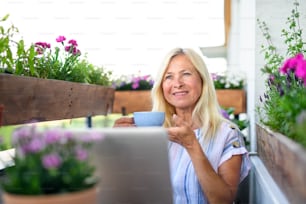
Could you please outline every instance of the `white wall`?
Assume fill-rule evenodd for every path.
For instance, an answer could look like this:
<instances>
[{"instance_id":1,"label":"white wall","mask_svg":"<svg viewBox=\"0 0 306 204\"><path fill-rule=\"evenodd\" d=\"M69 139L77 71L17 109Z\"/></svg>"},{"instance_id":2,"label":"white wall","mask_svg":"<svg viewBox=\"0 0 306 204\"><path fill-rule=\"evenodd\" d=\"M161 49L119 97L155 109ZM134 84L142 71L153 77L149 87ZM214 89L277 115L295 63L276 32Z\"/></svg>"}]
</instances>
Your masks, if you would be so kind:
<instances>
[{"instance_id":1,"label":"white wall","mask_svg":"<svg viewBox=\"0 0 306 204\"><path fill-rule=\"evenodd\" d=\"M254 126L255 116L254 110L255 76L254 71L255 73L255 0L232 0L232 22L231 27L229 44L228 51L228 65L229 69L238 72L242 72L246 74L247 82L246 90L247 94L247 116L250 121L249 133L248 136L253 138L255 134ZM251 147L252 145L255 143L251 143Z\"/></svg>"}]
</instances>

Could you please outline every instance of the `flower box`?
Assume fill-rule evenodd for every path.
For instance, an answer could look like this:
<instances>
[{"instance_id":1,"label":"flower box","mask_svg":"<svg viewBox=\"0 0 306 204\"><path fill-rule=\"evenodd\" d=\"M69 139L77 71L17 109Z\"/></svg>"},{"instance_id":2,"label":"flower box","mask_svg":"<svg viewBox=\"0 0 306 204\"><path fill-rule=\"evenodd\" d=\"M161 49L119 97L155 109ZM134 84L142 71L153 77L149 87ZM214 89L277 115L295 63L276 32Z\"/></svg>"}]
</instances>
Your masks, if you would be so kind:
<instances>
[{"instance_id":1,"label":"flower box","mask_svg":"<svg viewBox=\"0 0 306 204\"><path fill-rule=\"evenodd\" d=\"M271 175L275 181L291 203L305 203L306 197L306 152L304 148L299 144L295 142L287 137L279 133L274 132L270 130L266 127L260 124L256 124L257 144L257 148L258 154L260 158L263 162Z\"/></svg>"},{"instance_id":2,"label":"flower box","mask_svg":"<svg viewBox=\"0 0 306 204\"><path fill-rule=\"evenodd\" d=\"M138 111L147 111L152 109L151 92L150 90L139 90L135 91L115 91L115 98L113 106L113 113L121 113L125 115Z\"/></svg>"},{"instance_id":3,"label":"flower box","mask_svg":"<svg viewBox=\"0 0 306 204\"><path fill-rule=\"evenodd\" d=\"M19 76L7 74L0 74L0 102L4 107L2 113L2 125L12 125L25 123L33 120L40 121L45 121L66 119L99 115L105 115L112 111L114 96L114 89L110 87L104 86L56 80Z\"/></svg>"},{"instance_id":4,"label":"flower box","mask_svg":"<svg viewBox=\"0 0 306 204\"><path fill-rule=\"evenodd\" d=\"M245 90L241 89L218 89L216 90L217 94L218 101L221 106L225 108L230 108L230 107L234 108L234 114L246 113L246 94Z\"/></svg>"},{"instance_id":5,"label":"flower box","mask_svg":"<svg viewBox=\"0 0 306 204\"><path fill-rule=\"evenodd\" d=\"M147 111L152 109L151 91L149 90L142 91L139 90L135 91L115 91L115 98L113 108L113 113L122 113L123 115L135 112L136 111ZM234 113L237 114L246 112L246 92L242 89L217 89L217 97L219 102L221 106L227 108L231 107L235 109Z\"/></svg>"}]
</instances>

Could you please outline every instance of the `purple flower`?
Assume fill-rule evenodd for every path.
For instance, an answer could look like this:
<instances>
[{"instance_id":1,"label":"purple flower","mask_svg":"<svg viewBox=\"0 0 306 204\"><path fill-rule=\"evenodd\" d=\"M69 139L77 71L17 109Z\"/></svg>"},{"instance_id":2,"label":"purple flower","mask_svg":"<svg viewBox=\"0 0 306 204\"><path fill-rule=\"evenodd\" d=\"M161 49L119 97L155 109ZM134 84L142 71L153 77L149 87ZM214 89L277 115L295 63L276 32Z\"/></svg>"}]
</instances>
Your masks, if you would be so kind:
<instances>
[{"instance_id":1,"label":"purple flower","mask_svg":"<svg viewBox=\"0 0 306 204\"><path fill-rule=\"evenodd\" d=\"M88 143L95 142L103 139L104 137L104 135L100 133L96 132L91 132L86 135L84 135L80 136L80 140L83 142Z\"/></svg>"},{"instance_id":2,"label":"purple flower","mask_svg":"<svg viewBox=\"0 0 306 204\"><path fill-rule=\"evenodd\" d=\"M43 140L40 138L35 138L31 140L29 144L25 147L26 152L34 153L39 152L45 148L45 144Z\"/></svg>"},{"instance_id":3,"label":"purple flower","mask_svg":"<svg viewBox=\"0 0 306 204\"><path fill-rule=\"evenodd\" d=\"M229 115L227 111L223 109L221 109L221 114L222 114L224 118L229 119L230 119Z\"/></svg>"},{"instance_id":4,"label":"purple flower","mask_svg":"<svg viewBox=\"0 0 306 204\"><path fill-rule=\"evenodd\" d=\"M60 43L61 43L66 40L65 36L58 36L58 38L56 38L56 41Z\"/></svg>"},{"instance_id":5,"label":"purple flower","mask_svg":"<svg viewBox=\"0 0 306 204\"><path fill-rule=\"evenodd\" d=\"M52 129L45 132L45 139L47 144L53 144L59 142L61 138L61 132L57 129Z\"/></svg>"},{"instance_id":6,"label":"purple flower","mask_svg":"<svg viewBox=\"0 0 306 204\"><path fill-rule=\"evenodd\" d=\"M211 76L213 80L214 81L218 80L218 74L214 73L211 73Z\"/></svg>"},{"instance_id":7,"label":"purple flower","mask_svg":"<svg viewBox=\"0 0 306 204\"><path fill-rule=\"evenodd\" d=\"M82 161L86 160L88 158L88 154L86 150L80 147L78 147L75 151L76 156L77 160Z\"/></svg>"},{"instance_id":8,"label":"purple flower","mask_svg":"<svg viewBox=\"0 0 306 204\"><path fill-rule=\"evenodd\" d=\"M17 145L22 141L26 139L29 139L34 132L33 132L35 127L34 126L30 127L32 126L24 126L20 128L19 128L13 132L12 139L12 141L13 145Z\"/></svg>"},{"instance_id":9,"label":"purple flower","mask_svg":"<svg viewBox=\"0 0 306 204\"><path fill-rule=\"evenodd\" d=\"M43 155L42 162L43 166L47 169L50 169L59 167L61 163L61 159L59 155L56 153L51 153L49 154L48 154L44 156Z\"/></svg>"}]
</instances>

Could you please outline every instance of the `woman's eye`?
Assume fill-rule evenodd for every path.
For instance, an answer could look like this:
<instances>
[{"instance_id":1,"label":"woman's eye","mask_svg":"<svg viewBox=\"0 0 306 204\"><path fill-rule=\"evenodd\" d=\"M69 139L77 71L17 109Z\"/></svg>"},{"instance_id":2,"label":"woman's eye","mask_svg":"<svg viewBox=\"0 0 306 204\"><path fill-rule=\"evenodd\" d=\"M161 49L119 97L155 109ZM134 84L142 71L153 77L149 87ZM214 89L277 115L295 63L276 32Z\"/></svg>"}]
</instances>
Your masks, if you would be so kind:
<instances>
[{"instance_id":1,"label":"woman's eye","mask_svg":"<svg viewBox=\"0 0 306 204\"><path fill-rule=\"evenodd\" d=\"M170 75L166 75L165 78L165 80L170 79L173 77Z\"/></svg>"},{"instance_id":2,"label":"woman's eye","mask_svg":"<svg viewBox=\"0 0 306 204\"><path fill-rule=\"evenodd\" d=\"M191 73L189 72L184 72L183 75L191 75Z\"/></svg>"}]
</instances>

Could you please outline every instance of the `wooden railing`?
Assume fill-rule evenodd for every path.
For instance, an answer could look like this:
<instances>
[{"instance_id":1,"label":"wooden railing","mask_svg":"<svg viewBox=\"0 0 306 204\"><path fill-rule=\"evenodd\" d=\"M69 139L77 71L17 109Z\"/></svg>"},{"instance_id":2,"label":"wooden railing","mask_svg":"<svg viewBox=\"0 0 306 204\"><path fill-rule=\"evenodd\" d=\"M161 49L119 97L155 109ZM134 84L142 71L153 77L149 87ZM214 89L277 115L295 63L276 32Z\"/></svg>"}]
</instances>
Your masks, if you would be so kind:
<instances>
[{"instance_id":1,"label":"wooden railing","mask_svg":"<svg viewBox=\"0 0 306 204\"><path fill-rule=\"evenodd\" d=\"M0 104L2 107L2 118L1 125L9 125L22 124L33 121L46 121L66 119L99 115L105 115L112 112L112 108L114 99L114 88L109 87L56 80L44 79L29 77L24 77L5 74L0 74Z\"/></svg>"}]
</instances>

